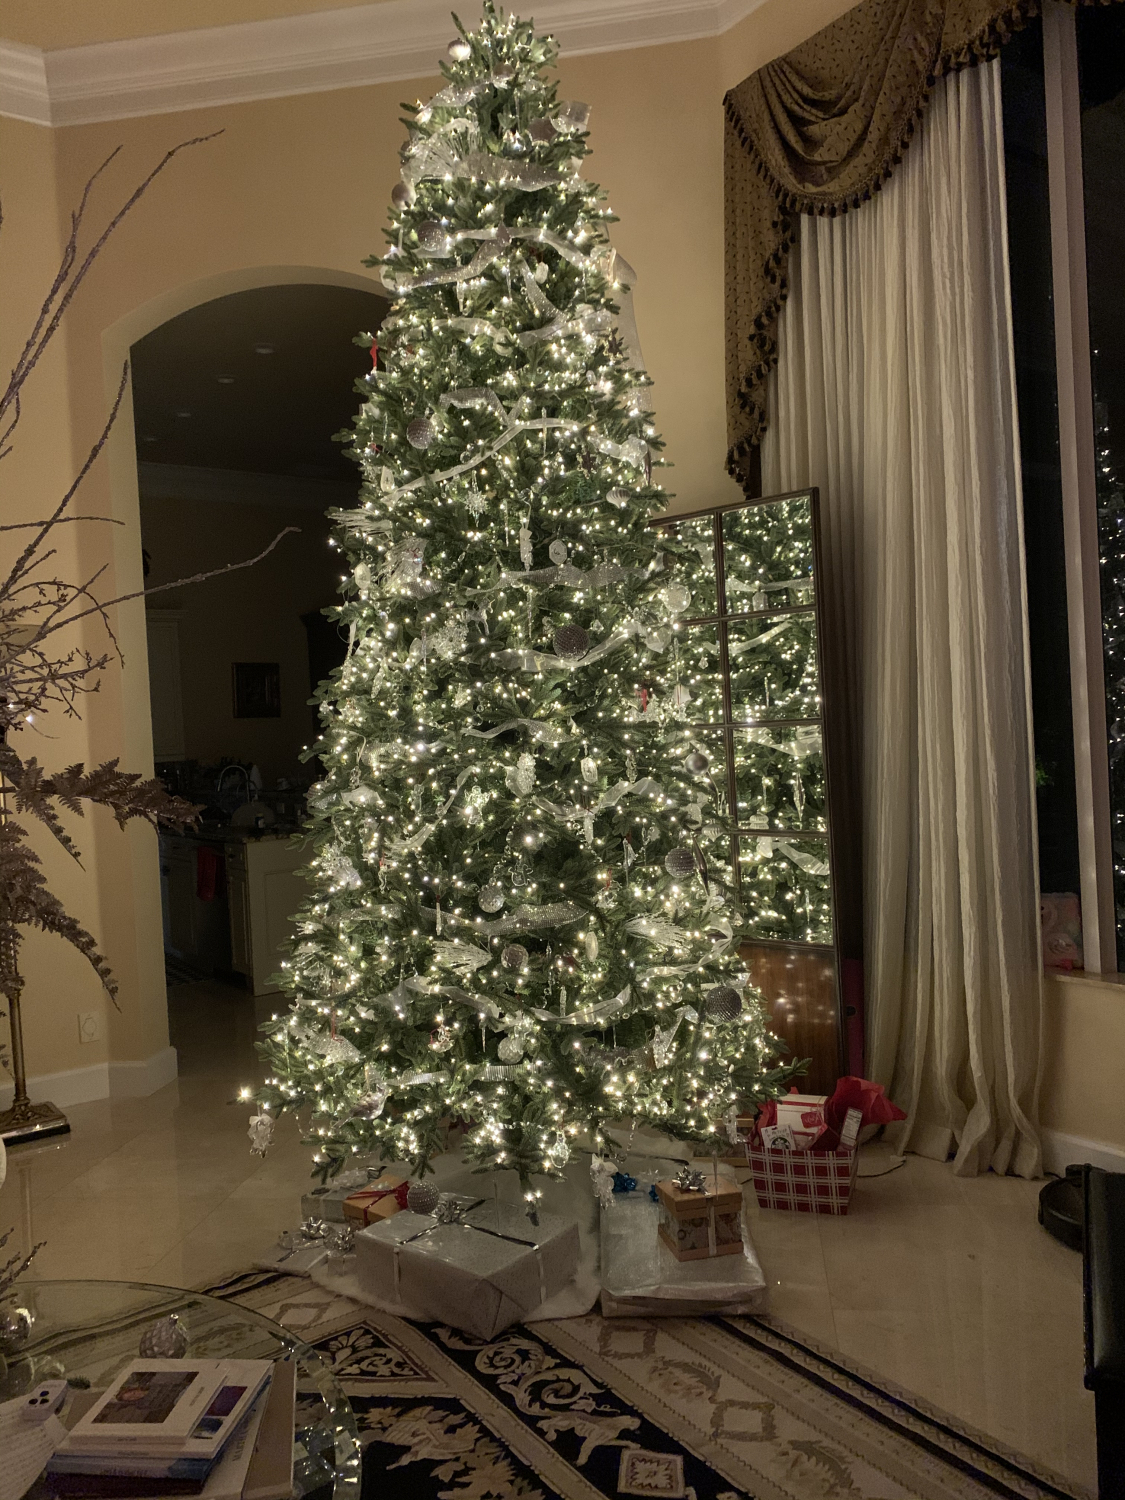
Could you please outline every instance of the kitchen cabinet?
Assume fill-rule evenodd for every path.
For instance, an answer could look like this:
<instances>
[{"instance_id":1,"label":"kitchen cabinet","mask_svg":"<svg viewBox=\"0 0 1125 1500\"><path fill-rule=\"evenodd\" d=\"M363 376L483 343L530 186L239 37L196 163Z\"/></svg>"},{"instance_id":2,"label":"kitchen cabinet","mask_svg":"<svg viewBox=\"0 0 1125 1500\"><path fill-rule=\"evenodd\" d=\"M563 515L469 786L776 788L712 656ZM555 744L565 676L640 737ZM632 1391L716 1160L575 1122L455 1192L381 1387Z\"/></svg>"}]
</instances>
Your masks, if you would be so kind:
<instances>
[{"instance_id":1,"label":"kitchen cabinet","mask_svg":"<svg viewBox=\"0 0 1125 1500\"><path fill-rule=\"evenodd\" d=\"M245 976L254 995L274 993L279 989L274 979L284 956L280 949L292 937L292 920L310 890L302 874L310 859L309 847L293 847L287 838L266 838L230 841L225 845L230 923L231 968Z\"/></svg>"}]
</instances>

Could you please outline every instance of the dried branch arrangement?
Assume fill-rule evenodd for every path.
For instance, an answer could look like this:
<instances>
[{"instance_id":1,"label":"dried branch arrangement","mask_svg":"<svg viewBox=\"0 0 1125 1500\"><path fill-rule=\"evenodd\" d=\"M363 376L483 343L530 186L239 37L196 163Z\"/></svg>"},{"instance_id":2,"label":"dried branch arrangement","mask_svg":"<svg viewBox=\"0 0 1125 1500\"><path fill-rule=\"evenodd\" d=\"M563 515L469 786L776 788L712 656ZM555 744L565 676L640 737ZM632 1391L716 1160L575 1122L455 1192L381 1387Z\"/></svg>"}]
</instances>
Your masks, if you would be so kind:
<instances>
[{"instance_id":1,"label":"dried branch arrangement","mask_svg":"<svg viewBox=\"0 0 1125 1500\"><path fill-rule=\"evenodd\" d=\"M77 718L82 696L98 690L103 672L113 661L124 664L109 611L126 601L253 565L270 552L293 527L285 528L258 556L155 588L103 599L97 590L108 563L78 581L69 581L57 572L57 527L78 523L122 524L111 517L72 514L71 503L105 446L119 412L130 370L124 365L109 416L70 487L44 519L0 525L0 532L31 533L0 583L0 885L0 993L11 999L19 994L18 953L22 929L31 926L61 936L86 957L112 999L118 988L93 936L81 926L49 888L25 828L11 813L36 818L76 861L80 853L62 823L60 808L82 817L86 803L108 807L121 828L132 818L142 818L154 826L182 827L196 820L197 807L168 793L159 781L121 770L116 759L87 770L81 762L49 775L35 758L17 750L17 735L34 732L39 717L53 712ZM214 138L204 135L171 148L107 223L84 255L80 249L83 226L94 185L121 148L111 154L90 178L71 217L70 231L57 273L0 398L0 461L10 456L19 424L24 387L57 331L68 307L111 235L178 153ZM64 633L94 615L106 636L106 648L96 652L67 640Z\"/></svg>"}]
</instances>

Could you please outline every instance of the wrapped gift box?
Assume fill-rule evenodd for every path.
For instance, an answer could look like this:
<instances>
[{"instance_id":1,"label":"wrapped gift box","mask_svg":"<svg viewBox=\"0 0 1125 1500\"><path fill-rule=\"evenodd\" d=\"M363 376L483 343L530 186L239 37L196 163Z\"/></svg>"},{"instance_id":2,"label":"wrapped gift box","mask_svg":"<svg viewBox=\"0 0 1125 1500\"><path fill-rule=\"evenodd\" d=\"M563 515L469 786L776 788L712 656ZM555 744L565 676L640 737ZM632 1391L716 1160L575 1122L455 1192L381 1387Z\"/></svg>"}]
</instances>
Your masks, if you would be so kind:
<instances>
[{"instance_id":1,"label":"wrapped gift box","mask_svg":"<svg viewBox=\"0 0 1125 1500\"><path fill-rule=\"evenodd\" d=\"M406 1178L393 1174L387 1174L381 1178L351 1191L343 1202L344 1219L360 1227L388 1218L405 1209L409 1184Z\"/></svg>"},{"instance_id":2,"label":"wrapped gift box","mask_svg":"<svg viewBox=\"0 0 1125 1500\"><path fill-rule=\"evenodd\" d=\"M622 1169L639 1183L635 1191L614 1194L600 1214L601 1311L604 1317L695 1316L756 1314L767 1310L767 1285L742 1213L740 1217L741 1254L680 1261L657 1231L663 1209L654 1196L656 1184L677 1170L674 1161L653 1162L630 1156ZM720 1170L728 1185L738 1191L738 1182Z\"/></svg>"},{"instance_id":3,"label":"wrapped gift box","mask_svg":"<svg viewBox=\"0 0 1125 1500\"><path fill-rule=\"evenodd\" d=\"M857 1138L861 1120L860 1110L848 1110L839 1148L832 1150L793 1150L775 1137L775 1144L767 1145L752 1138L747 1144L747 1157L759 1206L766 1208L805 1212L846 1215L858 1167Z\"/></svg>"},{"instance_id":4,"label":"wrapped gift box","mask_svg":"<svg viewBox=\"0 0 1125 1500\"><path fill-rule=\"evenodd\" d=\"M655 1188L660 1209L659 1235L678 1260L685 1261L741 1253L743 1249L741 1227L742 1195L741 1187L725 1178L705 1175L702 1191L680 1188L674 1180L657 1181Z\"/></svg>"},{"instance_id":5,"label":"wrapped gift box","mask_svg":"<svg viewBox=\"0 0 1125 1500\"><path fill-rule=\"evenodd\" d=\"M356 1233L356 1272L361 1288L384 1302L400 1303L411 1309L408 1315L434 1319L487 1341L528 1314L565 1286L578 1269L579 1232L575 1222L540 1213L537 1227L515 1206L489 1204L470 1209L458 1223L438 1224L433 1218L406 1210Z\"/></svg>"}]
</instances>

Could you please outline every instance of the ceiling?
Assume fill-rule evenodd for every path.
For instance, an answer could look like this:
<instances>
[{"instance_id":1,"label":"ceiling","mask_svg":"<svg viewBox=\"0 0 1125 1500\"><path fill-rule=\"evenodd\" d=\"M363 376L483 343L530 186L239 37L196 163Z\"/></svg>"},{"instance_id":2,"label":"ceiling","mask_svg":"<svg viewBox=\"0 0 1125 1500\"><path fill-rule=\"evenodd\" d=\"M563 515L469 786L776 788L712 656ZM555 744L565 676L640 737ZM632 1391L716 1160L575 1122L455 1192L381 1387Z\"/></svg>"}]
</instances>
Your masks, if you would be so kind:
<instances>
[{"instance_id":1,"label":"ceiling","mask_svg":"<svg viewBox=\"0 0 1125 1500\"><path fill-rule=\"evenodd\" d=\"M369 351L353 344L354 335L377 328L388 306L384 298L358 289L306 284L257 288L207 302L165 323L134 345L131 357L138 459L145 463L288 476L294 479L356 483L356 467L331 435L350 425L360 403L352 383L371 368Z\"/></svg>"},{"instance_id":2,"label":"ceiling","mask_svg":"<svg viewBox=\"0 0 1125 1500\"><path fill-rule=\"evenodd\" d=\"M0 34L7 40L48 50L219 26L346 9L368 4L373 0L95 0L4 0L0 21Z\"/></svg>"}]
</instances>

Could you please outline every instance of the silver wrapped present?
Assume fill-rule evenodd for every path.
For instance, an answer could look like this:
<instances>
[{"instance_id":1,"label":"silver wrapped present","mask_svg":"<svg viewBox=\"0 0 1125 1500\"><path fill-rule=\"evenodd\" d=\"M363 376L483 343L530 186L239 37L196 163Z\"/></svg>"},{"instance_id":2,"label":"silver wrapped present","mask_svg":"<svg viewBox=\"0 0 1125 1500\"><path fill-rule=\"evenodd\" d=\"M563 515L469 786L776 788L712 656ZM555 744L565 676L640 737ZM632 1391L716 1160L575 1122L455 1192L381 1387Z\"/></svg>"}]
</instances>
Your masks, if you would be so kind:
<instances>
[{"instance_id":1,"label":"silver wrapped present","mask_svg":"<svg viewBox=\"0 0 1125 1500\"><path fill-rule=\"evenodd\" d=\"M470 1209L457 1223L441 1224L431 1217L404 1211L385 1221L368 1226L356 1234L356 1271L361 1288L384 1303L400 1305L405 1315L442 1322L481 1339L491 1339L541 1305L570 1281L578 1267L579 1233L575 1222L541 1213L537 1227L514 1205L487 1204Z\"/></svg>"},{"instance_id":2,"label":"silver wrapped present","mask_svg":"<svg viewBox=\"0 0 1125 1500\"><path fill-rule=\"evenodd\" d=\"M638 1185L631 1191L615 1194L600 1212L601 1311L607 1317L693 1316L751 1314L766 1311L768 1298L766 1282L749 1233L744 1212L738 1217L742 1243L741 1254L679 1261L658 1235L660 1209L649 1193L656 1181L669 1175L664 1167L649 1168L628 1158L624 1171L631 1174Z\"/></svg>"}]
</instances>

